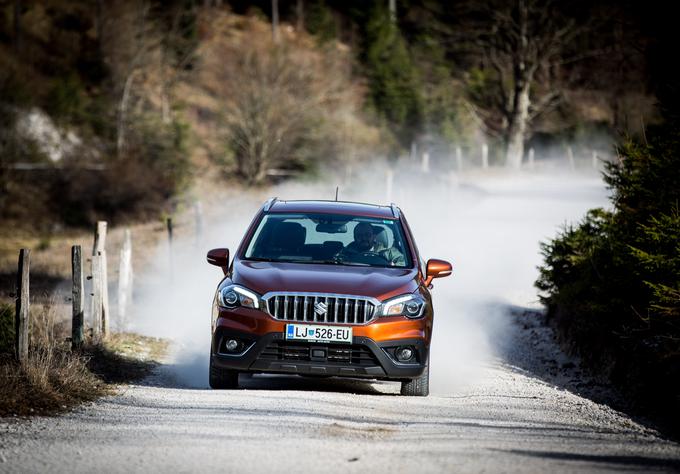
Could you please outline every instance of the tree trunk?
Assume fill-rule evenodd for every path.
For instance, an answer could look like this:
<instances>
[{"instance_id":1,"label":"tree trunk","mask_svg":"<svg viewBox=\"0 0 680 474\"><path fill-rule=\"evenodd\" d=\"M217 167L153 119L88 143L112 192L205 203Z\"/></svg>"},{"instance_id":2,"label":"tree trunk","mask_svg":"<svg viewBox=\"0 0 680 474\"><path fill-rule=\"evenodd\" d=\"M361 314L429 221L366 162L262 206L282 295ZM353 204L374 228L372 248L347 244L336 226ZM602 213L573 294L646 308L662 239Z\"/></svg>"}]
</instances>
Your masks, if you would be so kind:
<instances>
[{"instance_id":1,"label":"tree trunk","mask_svg":"<svg viewBox=\"0 0 680 474\"><path fill-rule=\"evenodd\" d=\"M100 60L102 57L103 46L104 16L104 4L103 0L97 0L96 5L96 14L95 18L96 30L98 46L98 51L100 55Z\"/></svg>"},{"instance_id":2,"label":"tree trunk","mask_svg":"<svg viewBox=\"0 0 680 474\"><path fill-rule=\"evenodd\" d=\"M298 32L302 31L304 28L304 1L302 0L297 0L296 7L296 28Z\"/></svg>"},{"instance_id":3,"label":"tree trunk","mask_svg":"<svg viewBox=\"0 0 680 474\"><path fill-rule=\"evenodd\" d=\"M14 43L15 51L19 52L21 43L21 16L22 2L19 0L15 0L14 4L13 19Z\"/></svg>"},{"instance_id":4,"label":"tree trunk","mask_svg":"<svg viewBox=\"0 0 680 474\"><path fill-rule=\"evenodd\" d=\"M530 81L518 81L517 85L514 92L513 105L505 137L506 145L506 167L514 169L518 169L521 167L524 150L524 142L529 116L529 108L530 104L529 87Z\"/></svg>"},{"instance_id":5,"label":"tree trunk","mask_svg":"<svg viewBox=\"0 0 680 474\"><path fill-rule=\"evenodd\" d=\"M272 8L272 31L273 39L274 43L278 43L279 37L279 17L278 0L272 0L271 4Z\"/></svg>"},{"instance_id":6,"label":"tree trunk","mask_svg":"<svg viewBox=\"0 0 680 474\"><path fill-rule=\"evenodd\" d=\"M130 94L130 90L137 70L132 70L126 79L120 102L118 107L117 128L117 137L116 141L117 147L117 156L121 158L125 144L125 133L127 113L127 108Z\"/></svg>"}]
</instances>

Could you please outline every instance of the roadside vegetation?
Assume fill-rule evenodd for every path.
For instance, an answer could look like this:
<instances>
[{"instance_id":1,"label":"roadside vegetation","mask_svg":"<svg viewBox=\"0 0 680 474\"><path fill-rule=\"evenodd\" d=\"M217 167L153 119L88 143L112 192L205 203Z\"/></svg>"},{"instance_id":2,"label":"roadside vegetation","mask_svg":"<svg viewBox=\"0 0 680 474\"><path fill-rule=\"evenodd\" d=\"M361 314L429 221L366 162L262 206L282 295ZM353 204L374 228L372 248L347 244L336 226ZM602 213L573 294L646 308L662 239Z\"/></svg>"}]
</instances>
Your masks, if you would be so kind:
<instances>
[{"instance_id":1,"label":"roadside vegetation","mask_svg":"<svg viewBox=\"0 0 680 474\"><path fill-rule=\"evenodd\" d=\"M668 426L680 426L680 391L676 382L680 377L680 122L672 118L665 126L649 128L644 138L628 141L619 149L620 161L608 166L605 179L612 189L612 210L594 209L578 224L567 227L554 239L542 245L545 263L540 270L541 276L537 283L554 324L566 345L579 354L590 369L609 378L623 389L639 409L660 415Z\"/></svg>"},{"instance_id":2,"label":"roadside vegetation","mask_svg":"<svg viewBox=\"0 0 680 474\"><path fill-rule=\"evenodd\" d=\"M14 310L13 306L2 304L0 308L0 416L50 415L66 410L80 403L93 400L101 396L113 393L114 384L134 382L148 375L161 359L167 347L166 341L132 334L115 334L100 344L87 343L81 351L71 351L70 342L65 336L67 329L58 323L51 305L47 304L35 308L32 315L32 324L30 336L30 348L28 360L21 364L14 360Z\"/></svg>"}]
</instances>

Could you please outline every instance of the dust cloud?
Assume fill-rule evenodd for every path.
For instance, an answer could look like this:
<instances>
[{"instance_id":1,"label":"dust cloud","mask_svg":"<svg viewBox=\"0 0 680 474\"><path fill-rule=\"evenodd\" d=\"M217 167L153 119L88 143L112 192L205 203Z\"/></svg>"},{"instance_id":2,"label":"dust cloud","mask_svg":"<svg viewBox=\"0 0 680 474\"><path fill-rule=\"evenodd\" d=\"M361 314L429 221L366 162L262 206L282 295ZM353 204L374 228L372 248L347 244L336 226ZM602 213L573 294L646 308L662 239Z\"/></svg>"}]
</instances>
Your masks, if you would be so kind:
<instances>
[{"instance_id":1,"label":"dust cloud","mask_svg":"<svg viewBox=\"0 0 680 474\"><path fill-rule=\"evenodd\" d=\"M137 272L142 282L136 295L133 329L145 334L170 338L176 343L169 371L179 384L190 387L207 387L211 305L215 289L222 275L219 269L206 263L205 253L213 247L227 247L234 252L251 220L268 195L283 199L333 199L338 185L340 199L376 203L396 202L405 213L424 259L439 258L453 262L453 276L434 281L435 323L431 357L431 390L434 395L446 395L474 382L481 368L493 361L496 347L501 343L507 318L498 318L499 311L511 306L538 307L537 293L533 286L541 260L539 242L552 237L566 223L579 221L587 209L607 205L607 191L598 170L585 166L577 169L567 166L534 167L530 170L511 171L501 168L473 168L458 172L443 166L432 166L426 172L422 164L404 161L397 164L382 162L362 167L361 172L346 170L322 173L324 177L312 182L288 182L264 191L242 192L202 198L205 212L203 237L198 241L192 230L191 218L187 219L185 236L179 231L170 251L166 243L158 249L154 265Z\"/></svg>"}]
</instances>

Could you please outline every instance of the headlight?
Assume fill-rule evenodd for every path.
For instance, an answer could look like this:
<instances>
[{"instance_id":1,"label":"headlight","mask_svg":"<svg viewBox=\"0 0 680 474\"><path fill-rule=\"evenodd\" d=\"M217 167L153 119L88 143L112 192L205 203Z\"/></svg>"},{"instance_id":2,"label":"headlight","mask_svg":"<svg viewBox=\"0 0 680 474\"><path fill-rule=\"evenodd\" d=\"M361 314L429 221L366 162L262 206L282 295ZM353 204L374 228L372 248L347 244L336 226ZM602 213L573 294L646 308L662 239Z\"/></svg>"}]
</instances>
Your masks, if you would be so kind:
<instances>
[{"instance_id":1,"label":"headlight","mask_svg":"<svg viewBox=\"0 0 680 474\"><path fill-rule=\"evenodd\" d=\"M417 294L407 294L389 300L383 304L382 316L391 316L402 315L413 319L422 317L426 303L424 298Z\"/></svg>"},{"instance_id":2,"label":"headlight","mask_svg":"<svg viewBox=\"0 0 680 474\"><path fill-rule=\"evenodd\" d=\"M259 296L255 293L243 287L235 285L228 285L218 291L218 297L219 305L228 308L235 308L240 306L249 308L258 309L259 307Z\"/></svg>"}]
</instances>

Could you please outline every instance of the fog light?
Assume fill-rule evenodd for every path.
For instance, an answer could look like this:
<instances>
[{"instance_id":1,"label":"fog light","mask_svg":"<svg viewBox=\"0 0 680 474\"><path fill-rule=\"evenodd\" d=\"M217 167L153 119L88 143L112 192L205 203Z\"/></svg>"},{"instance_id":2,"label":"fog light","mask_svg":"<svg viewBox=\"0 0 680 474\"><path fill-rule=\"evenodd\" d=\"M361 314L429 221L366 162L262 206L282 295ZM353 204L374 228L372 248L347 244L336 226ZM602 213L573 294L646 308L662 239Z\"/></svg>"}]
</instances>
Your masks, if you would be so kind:
<instances>
[{"instance_id":1,"label":"fog light","mask_svg":"<svg viewBox=\"0 0 680 474\"><path fill-rule=\"evenodd\" d=\"M412 359L414 355L414 349L410 346L401 346L403 347L398 347L395 353L398 361L402 362L406 362Z\"/></svg>"},{"instance_id":2,"label":"fog light","mask_svg":"<svg viewBox=\"0 0 680 474\"><path fill-rule=\"evenodd\" d=\"M232 352L236 351L239 346L239 341L232 339L231 339L226 342L225 346L227 350L227 351Z\"/></svg>"}]
</instances>

